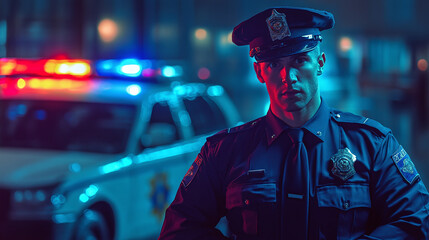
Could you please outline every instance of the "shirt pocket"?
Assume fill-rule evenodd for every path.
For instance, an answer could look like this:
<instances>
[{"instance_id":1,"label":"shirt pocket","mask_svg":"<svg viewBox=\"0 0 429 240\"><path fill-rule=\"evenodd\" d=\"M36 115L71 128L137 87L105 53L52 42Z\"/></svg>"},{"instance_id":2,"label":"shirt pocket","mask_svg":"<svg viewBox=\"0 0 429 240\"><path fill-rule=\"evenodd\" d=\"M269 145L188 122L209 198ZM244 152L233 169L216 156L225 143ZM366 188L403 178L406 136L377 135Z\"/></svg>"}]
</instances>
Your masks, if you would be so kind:
<instances>
[{"instance_id":1,"label":"shirt pocket","mask_svg":"<svg viewBox=\"0 0 429 240\"><path fill-rule=\"evenodd\" d=\"M319 210L319 214L328 220L320 224L320 230L324 236L331 236L336 235L336 239L353 239L360 236L365 232L367 224L371 206L370 190L368 185L360 184L347 184L343 185L338 185L322 186L317 188L317 202ZM335 226L337 227L335 232Z\"/></svg>"},{"instance_id":2,"label":"shirt pocket","mask_svg":"<svg viewBox=\"0 0 429 240\"><path fill-rule=\"evenodd\" d=\"M259 204L268 203L276 203L276 183L251 183L249 184L237 185L227 188L226 197L226 207L228 210L235 207L250 206L254 206Z\"/></svg>"},{"instance_id":3,"label":"shirt pocket","mask_svg":"<svg viewBox=\"0 0 429 240\"><path fill-rule=\"evenodd\" d=\"M245 184L235 185L227 188L226 197L226 207L228 211L228 219L233 232L254 236L266 231L265 221L270 219L265 219L274 211L277 200L276 193L276 183L247 183Z\"/></svg>"}]
</instances>

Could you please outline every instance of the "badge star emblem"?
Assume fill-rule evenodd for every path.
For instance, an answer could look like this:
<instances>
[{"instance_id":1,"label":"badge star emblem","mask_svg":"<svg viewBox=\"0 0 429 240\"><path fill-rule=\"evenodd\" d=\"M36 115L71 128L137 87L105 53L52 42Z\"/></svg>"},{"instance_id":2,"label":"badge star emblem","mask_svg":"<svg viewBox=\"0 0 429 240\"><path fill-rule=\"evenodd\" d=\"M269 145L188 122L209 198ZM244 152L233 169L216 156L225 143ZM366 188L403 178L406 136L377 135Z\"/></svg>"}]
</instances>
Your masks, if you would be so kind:
<instances>
[{"instance_id":1,"label":"badge star emblem","mask_svg":"<svg viewBox=\"0 0 429 240\"><path fill-rule=\"evenodd\" d=\"M291 34L290 30L286 21L286 15L283 13L278 13L274 8L270 17L266 19L266 21L270 34L272 41L279 40L281 40L291 35Z\"/></svg>"},{"instance_id":2,"label":"badge star emblem","mask_svg":"<svg viewBox=\"0 0 429 240\"><path fill-rule=\"evenodd\" d=\"M341 149L335 154L331 157L333 164L331 171L334 175L338 177L342 180L345 181L351 177L356 173L354 166L354 162L356 161L356 157L353 153L352 155L351 151L347 148L343 149Z\"/></svg>"}]
</instances>

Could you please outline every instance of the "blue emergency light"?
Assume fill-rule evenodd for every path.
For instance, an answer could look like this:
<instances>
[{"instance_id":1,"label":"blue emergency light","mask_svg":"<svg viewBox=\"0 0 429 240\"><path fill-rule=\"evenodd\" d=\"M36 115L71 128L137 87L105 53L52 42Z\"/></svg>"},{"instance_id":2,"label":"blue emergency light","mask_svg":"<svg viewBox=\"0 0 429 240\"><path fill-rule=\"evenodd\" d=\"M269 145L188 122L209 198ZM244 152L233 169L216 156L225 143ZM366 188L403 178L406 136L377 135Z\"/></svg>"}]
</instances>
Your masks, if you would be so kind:
<instances>
[{"instance_id":1,"label":"blue emergency light","mask_svg":"<svg viewBox=\"0 0 429 240\"><path fill-rule=\"evenodd\" d=\"M167 78L173 78L183 76L183 67L177 65L173 66L165 64L163 61L136 59L132 58L128 59L113 59L92 61L80 59L24 59L0 58L0 75L9 76L15 75L30 76L65 77L78 78L82 79L92 76L99 77L122 78L140 78L144 79Z\"/></svg>"},{"instance_id":2,"label":"blue emergency light","mask_svg":"<svg viewBox=\"0 0 429 240\"><path fill-rule=\"evenodd\" d=\"M153 60L129 59L118 60L114 59L108 60L98 60L95 64L95 70L98 76L104 77L139 78L149 78L164 77L169 78L182 76L183 70L181 66L176 66L162 65L158 62Z\"/></svg>"}]
</instances>

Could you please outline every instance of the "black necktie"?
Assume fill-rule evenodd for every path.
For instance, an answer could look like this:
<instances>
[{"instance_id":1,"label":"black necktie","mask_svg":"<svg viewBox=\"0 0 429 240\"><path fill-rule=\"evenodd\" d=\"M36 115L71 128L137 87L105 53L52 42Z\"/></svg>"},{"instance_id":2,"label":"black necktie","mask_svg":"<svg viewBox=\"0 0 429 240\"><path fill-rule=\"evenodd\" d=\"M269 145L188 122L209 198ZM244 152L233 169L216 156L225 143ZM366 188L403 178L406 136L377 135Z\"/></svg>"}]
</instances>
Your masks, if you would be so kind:
<instances>
[{"instance_id":1,"label":"black necktie","mask_svg":"<svg viewBox=\"0 0 429 240\"><path fill-rule=\"evenodd\" d=\"M303 129L291 129L287 132L290 139L291 139L292 145L287 155L283 175L282 186L282 218L283 222L282 227L282 240L306 240L308 233L308 218L309 196L309 172L307 151L303 142L304 133Z\"/></svg>"}]
</instances>

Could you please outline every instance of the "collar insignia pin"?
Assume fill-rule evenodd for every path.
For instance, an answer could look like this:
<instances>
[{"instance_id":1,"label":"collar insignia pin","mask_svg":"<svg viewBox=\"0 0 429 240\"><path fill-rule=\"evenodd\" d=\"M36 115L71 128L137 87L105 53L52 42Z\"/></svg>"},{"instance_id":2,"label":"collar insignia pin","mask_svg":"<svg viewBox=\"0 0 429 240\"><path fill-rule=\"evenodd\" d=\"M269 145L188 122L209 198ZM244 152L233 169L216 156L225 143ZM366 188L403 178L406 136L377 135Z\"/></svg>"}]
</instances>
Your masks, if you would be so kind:
<instances>
[{"instance_id":1,"label":"collar insignia pin","mask_svg":"<svg viewBox=\"0 0 429 240\"><path fill-rule=\"evenodd\" d=\"M266 19L266 21L270 34L272 41L285 39L283 38L290 36L291 36L291 34L290 30L286 21L286 15L283 13L278 13L274 8L270 17Z\"/></svg>"},{"instance_id":2,"label":"collar insignia pin","mask_svg":"<svg viewBox=\"0 0 429 240\"><path fill-rule=\"evenodd\" d=\"M351 151L347 148L343 149L341 149L335 154L331 157L333 164L331 171L334 175L338 177L342 180L345 181L351 177L356 173L354 166L354 162L356 161L356 157L353 153L352 155Z\"/></svg>"}]
</instances>

